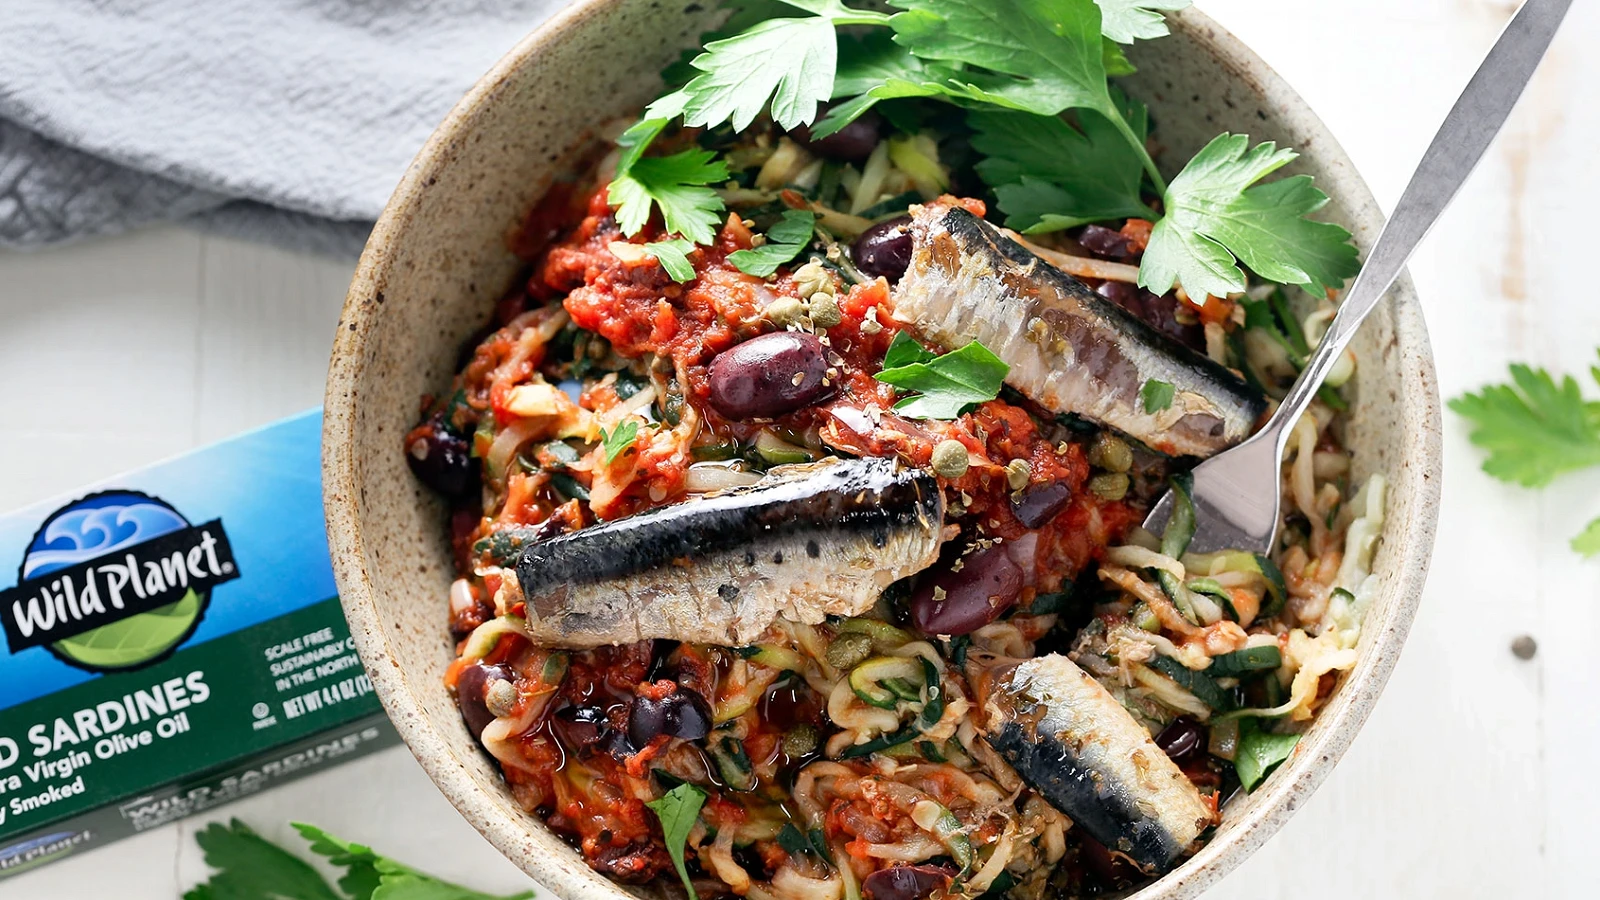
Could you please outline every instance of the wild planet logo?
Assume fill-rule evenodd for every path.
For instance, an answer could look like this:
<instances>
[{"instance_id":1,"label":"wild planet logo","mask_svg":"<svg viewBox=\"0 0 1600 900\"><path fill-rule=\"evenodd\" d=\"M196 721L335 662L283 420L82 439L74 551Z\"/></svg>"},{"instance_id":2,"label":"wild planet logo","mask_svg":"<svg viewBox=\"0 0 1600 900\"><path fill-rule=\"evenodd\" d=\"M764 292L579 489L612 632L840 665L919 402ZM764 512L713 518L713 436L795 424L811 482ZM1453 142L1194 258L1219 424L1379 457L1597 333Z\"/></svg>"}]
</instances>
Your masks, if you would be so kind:
<instances>
[{"instance_id":1,"label":"wild planet logo","mask_svg":"<svg viewBox=\"0 0 1600 900\"><path fill-rule=\"evenodd\" d=\"M64 662L93 672L134 669L164 658L196 629L215 586L240 577L221 519L194 525L160 499L133 491L109 491L82 498L54 512L36 532L23 557L16 586L0 592L0 621L11 654L42 645Z\"/></svg>"}]
</instances>

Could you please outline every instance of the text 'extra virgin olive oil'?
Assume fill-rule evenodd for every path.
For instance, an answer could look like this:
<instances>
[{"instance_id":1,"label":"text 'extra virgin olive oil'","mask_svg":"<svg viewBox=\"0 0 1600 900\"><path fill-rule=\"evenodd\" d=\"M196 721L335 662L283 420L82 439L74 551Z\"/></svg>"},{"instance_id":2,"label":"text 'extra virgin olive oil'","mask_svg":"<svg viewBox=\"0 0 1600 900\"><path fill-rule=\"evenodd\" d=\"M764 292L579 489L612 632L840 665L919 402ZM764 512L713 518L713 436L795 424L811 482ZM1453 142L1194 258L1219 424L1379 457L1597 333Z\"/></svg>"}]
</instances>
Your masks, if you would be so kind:
<instances>
[{"instance_id":1,"label":"text 'extra virgin olive oil'","mask_svg":"<svg viewBox=\"0 0 1600 900\"><path fill-rule=\"evenodd\" d=\"M311 411L154 466L0 517L0 865L0 878L142 831L396 742L356 653L338 602L329 560L320 489L320 412Z\"/></svg>"}]
</instances>

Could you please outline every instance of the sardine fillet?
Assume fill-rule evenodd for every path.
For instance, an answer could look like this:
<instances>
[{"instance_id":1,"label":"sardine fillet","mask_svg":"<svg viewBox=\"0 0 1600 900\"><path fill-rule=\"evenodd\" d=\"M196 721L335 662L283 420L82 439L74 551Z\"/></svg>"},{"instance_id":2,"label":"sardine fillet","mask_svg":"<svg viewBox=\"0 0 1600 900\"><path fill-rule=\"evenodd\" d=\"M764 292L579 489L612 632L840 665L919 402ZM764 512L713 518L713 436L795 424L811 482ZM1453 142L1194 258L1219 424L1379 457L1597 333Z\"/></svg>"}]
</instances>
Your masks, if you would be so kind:
<instances>
[{"instance_id":1,"label":"sardine fillet","mask_svg":"<svg viewBox=\"0 0 1600 900\"><path fill-rule=\"evenodd\" d=\"M1104 687L1064 656L1051 654L990 671L979 689L985 715L984 738L1030 785L1092 837L1149 872L1165 870L1213 819L1195 786Z\"/></svg>"},{"instance_id":2,"label":"sardine fillet","mask_svg":"<svg viewBox=\"0 0 1600 900\"><path fill-rule=\"evenodd\" d=\"M779 616L814 625L829 615L853 616L868 611L889 584L929 566L937 557L945 502L934 477L887 459L864 459L820 464L746 488L710 494L530 545L517 564L517 580L526 608L531 639L549 646L588 647L654 638L737 646L755 643Z\"/></svg>"},{"instance_id":3,"label":"sardine fillet","mask_svg":"<svg viewBox=\"0 0 1600 900\"><path fill-rule=\"evenodd\" d=\"M1071 412L1127 433L1153 448L1172 455L1209 456L1248 437L1265 407L1265 399L1235 374L1206 357L1161 335L1135 316L1044 261L963 208L929 205L916 213L911 230L914 246L911 263L894 292L895 315L924 337L952 350L976 339L1011 367L1005 382L1055 412ZM1174 397L1169 407L1146 413L1140 394L1143 385L1153 380L1174 386Z\"/></svg>"}]
</instances>

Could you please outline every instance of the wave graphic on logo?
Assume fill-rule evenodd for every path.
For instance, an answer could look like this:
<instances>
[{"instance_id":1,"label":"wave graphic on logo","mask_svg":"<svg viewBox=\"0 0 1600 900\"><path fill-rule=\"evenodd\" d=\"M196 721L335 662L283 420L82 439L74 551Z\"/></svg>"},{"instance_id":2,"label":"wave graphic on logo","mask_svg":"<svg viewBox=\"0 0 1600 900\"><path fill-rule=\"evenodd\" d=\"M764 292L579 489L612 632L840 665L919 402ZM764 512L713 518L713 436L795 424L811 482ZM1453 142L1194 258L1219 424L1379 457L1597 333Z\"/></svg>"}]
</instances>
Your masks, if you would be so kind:
<instances>
[{"instance_id":1,"label":"wave graphic on logo","mask_svg":"<svg viewBox=\"0 0 1600 900\"><path fill-rule=\"evenodd\" d=\"M82 506L61 512L36 536L23 562L22 578L30 578L107 554L186 527L188 521L171 509L136 495L104 495L89 502L100 501L106 505Z\"/></svg>"}]
</instances>

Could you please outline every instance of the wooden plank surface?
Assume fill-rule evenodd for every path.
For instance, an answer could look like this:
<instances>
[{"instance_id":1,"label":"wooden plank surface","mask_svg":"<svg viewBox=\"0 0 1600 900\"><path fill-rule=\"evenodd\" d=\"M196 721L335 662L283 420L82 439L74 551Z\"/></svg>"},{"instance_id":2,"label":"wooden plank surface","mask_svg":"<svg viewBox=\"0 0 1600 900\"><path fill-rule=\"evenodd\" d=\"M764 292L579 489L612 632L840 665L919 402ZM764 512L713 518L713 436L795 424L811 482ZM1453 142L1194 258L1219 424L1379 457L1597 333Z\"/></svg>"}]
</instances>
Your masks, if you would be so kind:
<instances>
[{"instance_id":1,"label":"wooden plank surface","mask_svg":"<svg viewBox=\"0 0 1600 900\"><path fill-rule=\"evenodd\" d=\"M1600 564L1580 562L1565 541L1600 510L1600 473L1571 477L1541 494L1510 488L1484 477L1459 421L1446 421L1446 473L1438 547L1422 612L1389 690L1343 762L1289 826L1210 895L1217 898L1478 897L1595 897L1589 857L1600 836L1600 788L1587 771L1600 747ZM0 254L0 377L11 407L0 424L0 508L12 508L320 403L326 353L351 265L167 228L40 254ZM1600 5L1578 2L1549 61L1501 141L1413 264L1447 397L1504 375L1506 362L1521 359L1583 373L1600 343L1600 307L1591 296L1592 210L1600 201L1600 112L1587 101L1600 70L1585 38L1600 32ZM1277 68L1330 124L1385 207L1395 199L1440 118L1513 7L1496 0L1212 0L1200 4ZM454 814L402 748L224 807L272 837L289 839L288 820L307 819L443 874L492 889L514 890L526 881ZM204 874L190 820L0 883L5 898L116 896L133 900L169 900ZM1533 661L1516 660L1507 647L1521 633L1540 643Z\"/></svg>"}]
</instances>

